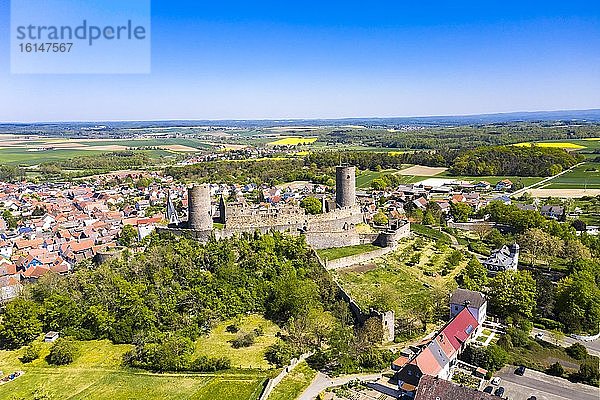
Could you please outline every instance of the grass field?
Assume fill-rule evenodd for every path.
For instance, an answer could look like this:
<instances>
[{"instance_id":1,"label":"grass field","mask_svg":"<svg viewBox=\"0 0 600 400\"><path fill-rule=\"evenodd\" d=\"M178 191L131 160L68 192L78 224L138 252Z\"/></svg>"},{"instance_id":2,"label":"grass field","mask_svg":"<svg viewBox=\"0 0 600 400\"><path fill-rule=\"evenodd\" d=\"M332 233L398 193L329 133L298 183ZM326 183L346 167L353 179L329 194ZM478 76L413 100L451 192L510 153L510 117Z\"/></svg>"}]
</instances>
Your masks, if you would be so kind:
<instances>
[{"instance_id":1,"label":"grass field","mask_svg":"<svg viewBox=\"0 0 600 400\"><path fill-rule=\"evenodd\" d=\"M278 146L292 146L306 144L311 144L317 141L318 137L295 137L289 136L291 137L285 137L268 143L269 145Z\"/></svg>"},{"instance_id":2,"label":"grass field","mask_svg":"<svg viewBox=\"0 0 600 400\"><path fill-rule=\"evenodd\" d=\"M275 388L268 397L268 400L295 400L310 384L316 375L316 371L309 367L306 362L302 362L295 367L293 371L288 374Z\"/></svg>"},{"instance_id":3,"label":"grass field","mask_svg":"<svg viewBox=\"0 0 600 400\"><path fill-rule=\"evenodd\" d=\"M336 277L341 284L363 308L376 307L383 300L395 308L396 317L400 318L426 303L426 299L435 291L437 297L442 298L457 287L454 278L467 263L466 259L462 260L459 265L450 270L445 271L446 275L442 275L447 265L446 261L452 250L448 245L437 246L433 240L418 238L402 241L396 251L374 261L370 268L360 267L353 267L345 268L335 271Z\"/></svg>"},{"instance_id":4,"label":"grass field","mask_svg":"<svg viewBox=\"0 0 600 400\"><path fill-rule=\"evenodd\" d=\"M386 170L378 171L372 171L368 170L362 171L356 176L356 187L363 189L370 188L373 180L380 178L385 175L395 173L398 171L390 168Z\"/></svg>"},{"instance_id":5,"label":"grass field","mask_svg":"<svg viewBox=\"0 0 600 400\"><path fill-rule=\"evenodd\" d=\"M211 374L159 374L121 367L122 355L133 346L127 345L115 345L105 341L95 341L79 342L80 355L71 365L57 367L48 365L44 358L49 352L50 344L42 343L43 349L41 358L29 364L22 364L18 358L23 351L0 351L0 370L7 374L19 370L25 371L24 375L0 387L0 399L30 399L35 397L54 400L65 399L107 399L118 400L141 399L188 399L219 400L256 399L261 392L268 373L259 371L238 371L234 370Z\"/></svg>"},{"instance_id":6,"label":"grass field","mask_svg":"<svg viewBox=\"0 0 600 400\"><path fill-rule=\"evenodd\" d=\"M236 349L232 347L230 342L237 337L238 333L231 333L226 331L227 326L232 324L233 320L227 321L219 324L212 329L209 336L200 338L197 342L195 355L204 355L218 357L225 356L231 359L232 366L236 368L267 369L271 367L264 358L266 348L277 341L276 334L279 330L278 326L258 315L251 315L243 318L238 325L240 332L244 332L248 333L261 326L264 332L263 336L258 336L252 346L243 348Z\"/></svg>"},{"instance_id":7,"label":"grass field","mask_svg":"<svg viewBox=\"0 0 600 400\"><path fill-rule=\"evenodd\" d=\"M362 244L360 245L350 246L337 248L323 249L317 250L318 255L323 259L332 260L350 256L364 253L375 250L379 249L381 248L372 244Z\"/></svg>"},{"instance_id":8,"label":"grass field","mask_svg":"<svg viewBox=\"0 0 600 400\"><path fill-rule=\"evenodd\" d=\"M587 162L556 178L549 181L543 188L548 189L582 189L586 187L589 189L600 189L600 163L591 162Z\"/></svg>"}]
</instances>

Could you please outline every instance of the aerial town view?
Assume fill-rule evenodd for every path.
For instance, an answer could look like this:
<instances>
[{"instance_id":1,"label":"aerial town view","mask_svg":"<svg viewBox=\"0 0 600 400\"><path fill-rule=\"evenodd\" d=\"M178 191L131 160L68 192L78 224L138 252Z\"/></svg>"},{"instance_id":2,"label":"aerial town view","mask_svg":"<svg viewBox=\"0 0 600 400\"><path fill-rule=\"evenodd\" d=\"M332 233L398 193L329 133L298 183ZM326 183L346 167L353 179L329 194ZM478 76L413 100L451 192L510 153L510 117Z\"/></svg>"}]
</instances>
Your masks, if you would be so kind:
<instances>
[{"instance_id":1,"label":"aerial town view","mask_svg":"<svg viewBox=\"0 0 600 400\"><path fill-rule=\"evenodd\" d=\"M600 400L600 13L594 2L505 2L487 5L469 1L404 4L393 2L222 3L147 1L45 1L0 1L0 15L6 22L0 37L0 155L0 400L180 400Z\"/></svg>"}]
</instances>

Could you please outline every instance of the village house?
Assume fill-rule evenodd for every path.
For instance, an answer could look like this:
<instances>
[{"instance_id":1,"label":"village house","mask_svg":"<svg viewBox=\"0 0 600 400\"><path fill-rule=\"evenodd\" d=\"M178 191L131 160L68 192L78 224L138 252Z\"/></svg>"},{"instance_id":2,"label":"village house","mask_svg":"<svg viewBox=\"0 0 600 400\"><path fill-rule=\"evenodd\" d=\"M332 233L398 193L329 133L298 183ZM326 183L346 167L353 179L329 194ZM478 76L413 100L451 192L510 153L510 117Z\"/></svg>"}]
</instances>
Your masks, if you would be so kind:
<instances>
[{"instance_id":1,"label":"village house","mask_svg":"<svg viewBox=\"0 0 600 400\"><path fill-rule=\"evenodd\" d=\"M499 249L494 250L488 258L482 262L482 265L486 267L488 271L497 272L511 270L517 270L520 249L518 244L516 243L510 246L504 245Z\"/></svg>"},{"instance_id":2,"label":"village house","mask_svg":"<svg viewBox=\"0 0 600 400\"><path fill-rule=\"evenodd\" d=\"M474 336L479 326L477 319L472 315L468 308L463 308L426 344L415 355L408 357L403 355L392 363L392 369L397 370L394 378L398 383L398 390L413 397L422 377L427 375L443 379L450 379L452 374L452 368L457 362L457 357L464 349L468 340Z\"/></svg>"}]
</instances>

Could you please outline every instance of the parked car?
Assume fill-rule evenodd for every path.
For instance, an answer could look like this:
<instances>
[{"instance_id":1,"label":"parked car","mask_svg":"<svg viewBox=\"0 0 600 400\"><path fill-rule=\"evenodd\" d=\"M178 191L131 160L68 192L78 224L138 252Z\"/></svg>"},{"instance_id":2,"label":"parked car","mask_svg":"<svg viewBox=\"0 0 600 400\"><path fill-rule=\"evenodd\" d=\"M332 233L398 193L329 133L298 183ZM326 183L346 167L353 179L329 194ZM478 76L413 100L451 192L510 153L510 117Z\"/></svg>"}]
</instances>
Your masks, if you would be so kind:
<instances>
[{"instance_id":1,"label":"parked car","mask_svg":"<svg viewBox=\"0 0 600 400\"><path fill-rule=\"evenodd\" d=\"M488 386L482 391L485 393L492 394L493 392L493 388L494 390L493 386Z\"/></svg>"},{"instance_id":2,"label":"parked car","mask_svg":"<svg viewBox=\"0 0 600 400\"><path fill-rule=\"evenodd\" d=\"M491 383L492 385L496 385L497 386L501 382L501 378L499 377L495 377L491 379Z\"/></svg>"},{"instance_id":3,"label":"parked car","mask_svg":"<svg viewBox=\"0 0 600 400\"><path fill-rule=\"evenodd\" d=\"M520 366L515 370L515 374L523 376L526 370L527 369L523 366Z\"/></svg>"},{"instance_id":4,"label":"parked car","mask_svg":"<svg viewBox=\"0 0 600 400\"><path fill-rule=\"evenodd\" d=\"M503 387L499 387L494 393L495 396L502 397L504 395L505 389Z\"/></svg>"}]
</instances>

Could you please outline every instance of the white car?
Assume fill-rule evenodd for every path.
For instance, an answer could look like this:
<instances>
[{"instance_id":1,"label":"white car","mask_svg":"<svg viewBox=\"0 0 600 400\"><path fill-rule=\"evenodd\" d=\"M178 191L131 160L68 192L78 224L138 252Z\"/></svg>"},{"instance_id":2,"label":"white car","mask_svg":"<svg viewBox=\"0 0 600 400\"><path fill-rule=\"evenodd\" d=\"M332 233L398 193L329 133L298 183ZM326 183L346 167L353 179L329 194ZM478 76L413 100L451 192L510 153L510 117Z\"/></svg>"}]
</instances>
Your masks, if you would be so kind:
<instances>
[{"instance_id":1,"label":"white car","mask_svg":"<svg viewBox=\"0 0 600 400\"><path fill-rule=\"evenodd\" d=\"M491 382L491 384L495 385L499 385L501 381L501 378L499 377L496 377L492 378L490 382Z\"/></svg>"}]
</instances>

